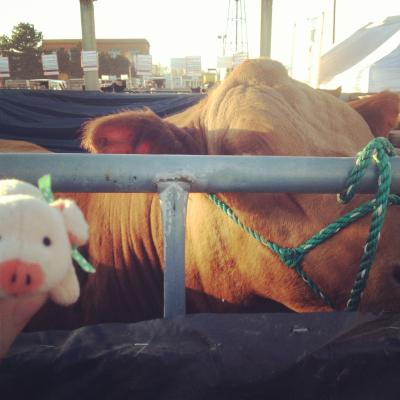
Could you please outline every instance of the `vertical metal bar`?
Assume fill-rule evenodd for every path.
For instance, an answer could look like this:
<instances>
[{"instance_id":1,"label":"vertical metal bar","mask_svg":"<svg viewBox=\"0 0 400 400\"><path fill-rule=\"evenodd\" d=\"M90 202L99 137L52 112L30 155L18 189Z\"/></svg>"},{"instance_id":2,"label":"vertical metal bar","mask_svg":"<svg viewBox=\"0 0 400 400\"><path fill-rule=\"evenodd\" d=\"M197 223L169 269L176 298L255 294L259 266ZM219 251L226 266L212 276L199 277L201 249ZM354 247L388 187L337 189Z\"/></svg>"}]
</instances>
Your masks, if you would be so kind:
<instances>
[{"instance_id":1,"label":"vertical metal bar","mask_svg":"<svg viewBox=\"0 0 400 400\"><path fill-rule=\"evenodd\" d=\"M272 23L273 4L273 0L261 0L261 14L260 37L260 57L271 57Z\"/></svg>"},{"instance_id":2,"label":"vertical metal bar","mask_svg":"<svg viewBox=\"0 0 400 400\"><path fill-rule=\"evenodd\" d=\"M238 1L240 0L235 0L236 2L236 7L235 24L235 53L239 52L238 51Z\"/></svg>"},{"instance_id":3,"label":"vertical metal bar","mask_svg":"<svg viewBox=\"0 0 400 400\"><path fill-rule=\"evenodd\" d=\"M336 0L333 0L333 18L332 35L332 44L335 44L336 40L336 8L337 10L336 4Z\"/></svg>"},{"instance_id":4,"label":"vertical metal bar","mask_svg":"<svg viewBox=\"0 0 400 400\"><path fill-rule=\"evenodd\" d=\"M186 311L185 286L185 237L186 215L188 195L190 184L183 182L163 182L158 185L163 223L164 243L164 318L173 317L179 315L184 315Z\"/></svg>"},{"instance_id":5,"label":"vertical metal bar","mask_svg":"<svg viewBox=\"0 0 400 400\"><path fill-rule=\"evenodd\" d=\"M82 39L82 51L93 50L97 50L96 44L95 29L95 24L93 0L80 0L81 19ZM85 86L86 90L99 90L98 74L98 70L95 71L85 71L84 76Z\"/></svg>"}]
</instances>

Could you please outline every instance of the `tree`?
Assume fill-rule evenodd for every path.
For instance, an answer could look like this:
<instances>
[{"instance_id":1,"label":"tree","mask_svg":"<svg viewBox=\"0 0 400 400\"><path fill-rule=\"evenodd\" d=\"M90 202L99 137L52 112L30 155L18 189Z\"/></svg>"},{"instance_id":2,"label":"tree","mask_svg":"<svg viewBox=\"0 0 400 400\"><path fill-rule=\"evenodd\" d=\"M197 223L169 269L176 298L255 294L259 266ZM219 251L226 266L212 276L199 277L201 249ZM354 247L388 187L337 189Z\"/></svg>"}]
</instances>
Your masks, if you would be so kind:
<instances>
[{"instance_id":1,"label":"tree","mask_svg":"<svg viewBox=\"0 0 400 400\"><path fill-rule=\"evenodd\" d=\"M61 73L67 74L68 76L70 75L71 65L70 55L68 53L64 48L61 48L57 50L57 56L59 71Z\"/></svg>"},{"instance_id":2,"label":"tree","mask_svg":"<svg viewBox=\"0 0 400 400\"><path fill-rule=\"evenodd\" d=\"M43 76L41 61L40 57L42 52L41 41L42 43L43 36L41 32L36 31L33 25L28 23L20 23L13 28L11 38L4 35L0 37L0 52L9 57L10 69L11 78L26 79L41 77Z\"/></svg>"},{"instance_id":3,"label":"tree","mask_svg":"<svg viewBox=\"0 0 400 400\"><path fill-rule=\"evenodd\" d=\"M110 55L108 53L100 52L99 55L99 68L98 73L100 78L103 75L113 75L112 70L112 59Z\"/></svg>"},{"instance_id":4,"label":"tree","mask_svg":"<svg viewBox=\"0 0 400 400\"><path fill-rule=\"evenodd\" d=\"M82 48L80 44L78 46L71 49L70 52L70 78L82 78L83 76L83 70L81 66L81 54Z\"/></svg>"},{"instance_id":5,"label":"tree","mask_svg":"<svg viewBox=\"0 0 400 400\"><path fill-rule=\"evenodd\" d=\"M129 74L129 70L131 66L130 62L127 57L120 55L115 56L117 57L113 57L107 53L101 52L99 55L99 76L106 75L114 75L119 76L123 74Z\"/></svg>"},{"instance_id":6,"label":"tree","mask_svg":"<svg viewBox=\"0 0 400 400\"><path fill-rule=\"evenodd\" d=\"M10 45L11 47L10 40L6 35L2 35L1 37L0 35L0 52L7 54L9 51Z\"/></svg>"},{"instance_id":7,"label":"tree","mask_svg":"<svg viewBox=\"0 0 400 400\"><path fill-rule=\"evenodd\" d=\"M123 74L128 74L128 73L131 63L125 56L119 55L113 59L113 63L114 75L115 75L119 76Z\"/></svg>"}]
</instances>

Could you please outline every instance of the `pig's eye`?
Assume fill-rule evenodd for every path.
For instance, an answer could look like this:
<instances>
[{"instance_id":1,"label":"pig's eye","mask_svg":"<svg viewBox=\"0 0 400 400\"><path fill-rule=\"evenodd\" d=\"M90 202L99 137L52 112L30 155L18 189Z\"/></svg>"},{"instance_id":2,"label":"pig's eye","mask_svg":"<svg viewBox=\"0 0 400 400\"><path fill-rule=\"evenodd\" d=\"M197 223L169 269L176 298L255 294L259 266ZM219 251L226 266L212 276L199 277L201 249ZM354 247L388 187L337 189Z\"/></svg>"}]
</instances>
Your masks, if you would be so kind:
<instances>
[{"instance_id":1,"label":"pig's eye","mask_svg":"<svg viewBox=\"0 0 400 400\"><path fill-rule=\"evenodd\" d=\"M43 238L43 241L42 241L45 246L50 246L51 244L51 240L50 238L46 236L46 237Z\"/></svg>"}]
</instances>

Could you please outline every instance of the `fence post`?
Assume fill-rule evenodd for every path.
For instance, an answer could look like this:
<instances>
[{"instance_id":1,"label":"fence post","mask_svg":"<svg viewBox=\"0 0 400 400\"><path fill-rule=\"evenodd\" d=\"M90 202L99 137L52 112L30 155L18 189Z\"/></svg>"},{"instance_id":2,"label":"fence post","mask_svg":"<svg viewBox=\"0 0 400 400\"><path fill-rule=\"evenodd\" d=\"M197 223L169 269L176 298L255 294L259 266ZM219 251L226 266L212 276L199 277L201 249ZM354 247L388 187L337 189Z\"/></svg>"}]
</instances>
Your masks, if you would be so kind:
<instances>
[{"instance_id":1,"label":"fence post","mask_svg":"<svg viewBox=\"0 0 400 400\"><path fill-rule=\"evenodd\" d=\"M186 314L185 283L185 237L186 215L188 195L190 185L185 182L169 181L171 182L161 182L157 184L159 193L163 223L164 243L164 317L167 318Z\"/></svg>"}]
</instances>

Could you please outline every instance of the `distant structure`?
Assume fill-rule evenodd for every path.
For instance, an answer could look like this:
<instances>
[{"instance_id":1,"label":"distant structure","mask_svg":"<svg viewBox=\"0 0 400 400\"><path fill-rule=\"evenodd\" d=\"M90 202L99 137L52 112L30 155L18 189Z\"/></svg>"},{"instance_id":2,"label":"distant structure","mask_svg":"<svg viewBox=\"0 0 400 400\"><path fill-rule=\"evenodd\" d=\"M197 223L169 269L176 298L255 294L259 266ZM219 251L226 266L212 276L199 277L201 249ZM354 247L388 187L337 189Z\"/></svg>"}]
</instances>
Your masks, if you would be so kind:
<instances>
[{"instance_id":1,"label":"distant structure","mask_svg":"<svg viewBox=\"0 0 400 400\"><path fill-rule=\"evenodd\" d=\"M385 90L400 91L400 15L387 16L383 21L370 22L356 31L351 35L324 54L320 57L319 80L319 87L330 89L341 86L343 92L377 92Z\"/></svg>"},{"instance_id":2,"label":"distant structure","mask_svg":"<svg viewBox=\"0 0 400 400\"><path fill-rule=\"evenodd\" d=\"M137 38L139 39L96 39L97 51L107 53L114 57L118 55L122 55L128 58L130 62L135 62L135 56L138 54L148 55L150 51L150 45L147 39ZM82 46L82 41L79 39L44 39L42 44L45 51L56 51L62 48L69 53L74 48Z\"/></svg>"},{"instance_id":3,"label":"distant structure","mask_svg":"<svg viewBox=\"0 0 400 400\"><path fill-rule=\"evenodd\" d=\"M245 0L228 0L228 5L225 34L218 36L218 39L222 39L222 55L217 58L217 66L220 71L220 78L222 79L227 72L243 61L248 58L248 45L247 24L246 17Z\"/></svg>"},{"instance_id":4,"label":"distant structure","mask_svg":"<svg viewBox=\"0 0 400 400\"><path fill-rule=\"evenodd\" d=\"M224 46L223 51L224 55L239 55L246 58L248 57L248 45L247 24L246 17L245 0L229 0L228 5L225 36L223 46Z\"/></svg>"},{"instance_id":5,"label":"distant structure","mask_svg":"<svg viewBox=\"0 0 400 400\"><path fill-rule=\"evenodd\" d=\"M96 49L98 53L103 53L108 54L113 58L119 56L123 56L127 58L131 64L135 66L137 75L142 74L139 69L143 67L143 62L137 62L143 60L138 58L150 58L150 64L148 67L150 75L152 70L150 51L150 46L149 41L143 38L123 39L116 39L96 39ZM70 59L76 56L77 52L81 55L82 45L82 39L44 39L42 42L44 53L55 52L62 49L69 54ZM73 80L66 74L60 74L60 79L68 80L69 88L79 90L83 89L83 79L75 77ZM121 79L126 80L126 87L130 88L136 84L136 80L130 75L131 71L129 67L125 75L121 75ZM102 75L102 80L114 80L118 77L111 75ZM98 76L96 71L96 80L98 80Z\"/></svg>"},{"instance_id":6,"label":"distant structure","mask_svg":"<svg viewBox=\"0 0 400 400\"><path fill-rule=\"evenodd\" d=\"M192 89L199 89L202 84L202 71L201 56L187 56L183 58L170 58L170 67L171 73L167 80L167 87L173 89L183 88Z\"/></svg>"}]
</instances>

